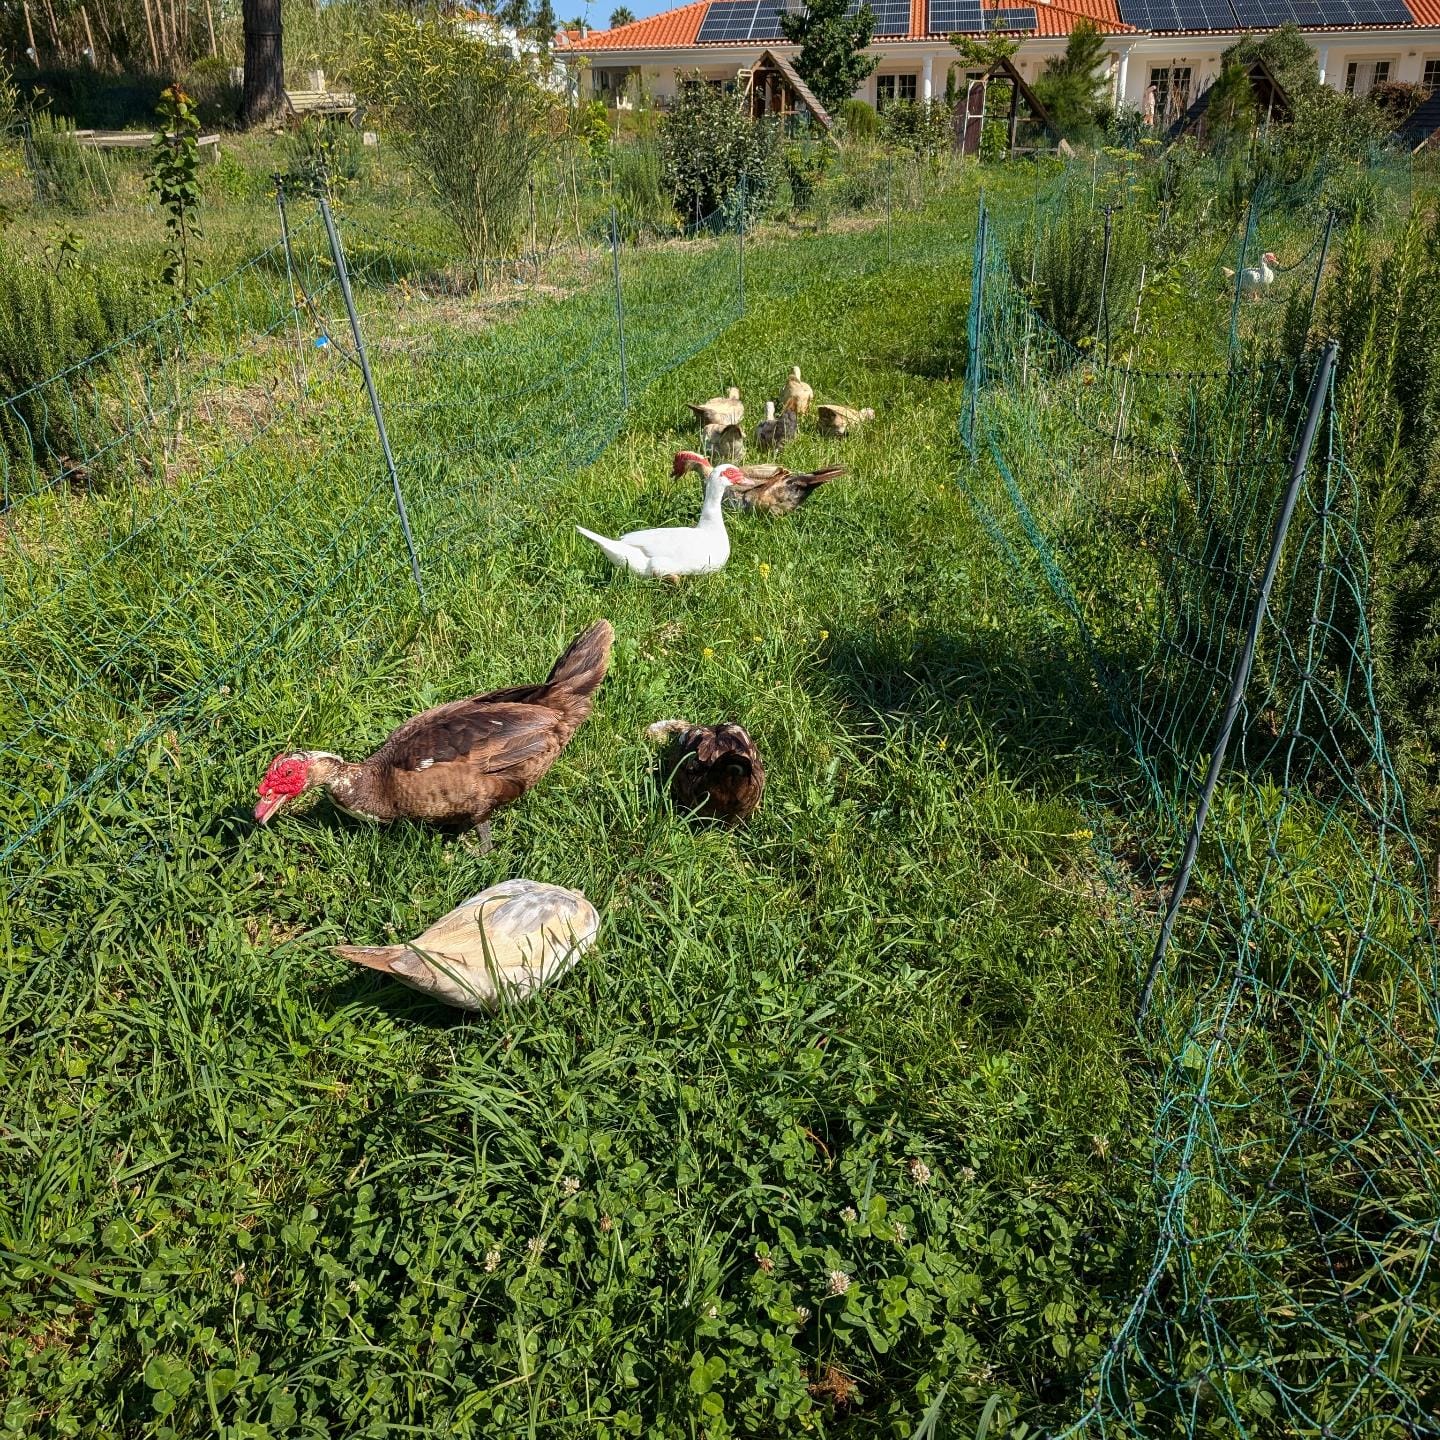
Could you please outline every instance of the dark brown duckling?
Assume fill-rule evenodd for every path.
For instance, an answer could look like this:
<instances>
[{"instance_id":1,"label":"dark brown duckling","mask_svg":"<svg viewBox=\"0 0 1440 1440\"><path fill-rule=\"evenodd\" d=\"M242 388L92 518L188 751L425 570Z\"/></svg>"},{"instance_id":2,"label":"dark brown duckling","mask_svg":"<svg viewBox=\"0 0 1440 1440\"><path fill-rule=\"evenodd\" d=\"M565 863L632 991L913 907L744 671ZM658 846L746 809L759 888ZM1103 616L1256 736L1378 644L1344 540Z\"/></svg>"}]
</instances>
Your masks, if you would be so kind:
<instances>
[{"instance_id":1,"label":"dark brown duckling","mask_svg":"<svg viewBox=\"0 0 1440 1440\"><path fill-rule=\"evenodd\" d=\"M745 820L758 808L765 785L764 766L756 746L742 727L729 721L711 726L693 726L684 720L662 720L648 727L646 735L654 743L668 745L666 762L670 769L670 788L673 801L679 808L731 824Z\"/></svg>"}]
</instances>

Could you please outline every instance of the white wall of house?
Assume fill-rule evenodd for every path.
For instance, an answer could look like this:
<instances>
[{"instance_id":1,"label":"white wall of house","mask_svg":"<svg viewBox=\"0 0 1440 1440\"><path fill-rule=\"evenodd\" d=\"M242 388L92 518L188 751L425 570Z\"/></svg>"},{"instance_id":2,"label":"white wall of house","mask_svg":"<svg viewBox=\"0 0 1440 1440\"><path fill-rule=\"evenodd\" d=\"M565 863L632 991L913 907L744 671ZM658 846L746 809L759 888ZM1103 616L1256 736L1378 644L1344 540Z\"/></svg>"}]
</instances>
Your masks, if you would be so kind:
<instances>
[{"instance_id":1,"label":"white wall of house","mask_svg":"<svg viewBox=\"0 0 1440 1440\"><path fill-rule=\"evenodd\" d=\"M1154 80L1161 91L1172 89L1193 99L1218 78L1222 52L1240 38L1236 35L1111 38L1108 81L1115 104L1141 110L1147 86ZM1331 33L1309 37L1318 68L1325 82L1340 91L1352 87L1361 93L1383 79L1440 85L1440 28L1347 35ZM709 46L673 51L605 51L592 53L582 85L586 96L606 93L599 72L638 71L644 95L663 106L697 70L704 78L723 82L753 63L759 53L752 48L732 51ZM856 96L873 104L891 96L938 99L944 96L947 74L953 71L957 87L963 88L966 68L954 48L943 40L893 42L870 47L880 64L856 91ZM1063 52L1064 39L1036 39L1023 42L1014 60L1024 79L1034 81L1049 59ZM795 47L775 46L776 53L793 55Z\"/></svg>"}]
</instances>

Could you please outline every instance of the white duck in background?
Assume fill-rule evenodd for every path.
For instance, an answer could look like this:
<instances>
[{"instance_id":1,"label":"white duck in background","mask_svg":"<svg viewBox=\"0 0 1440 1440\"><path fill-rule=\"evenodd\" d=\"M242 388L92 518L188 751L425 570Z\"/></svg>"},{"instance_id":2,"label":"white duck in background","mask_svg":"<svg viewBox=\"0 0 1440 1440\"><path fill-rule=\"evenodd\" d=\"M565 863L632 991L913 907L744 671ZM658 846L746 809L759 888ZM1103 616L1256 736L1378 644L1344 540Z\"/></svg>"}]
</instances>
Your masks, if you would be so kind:
<instances>
[{"instance_id":1,"label":"white duck in background","mask_svg":"<svg viewBox=\"0 0 1440 1440\"><path fill-rule=\"evenodd\" d=\"M1240 280L1242 292L1252 299L1259 299L1274 281L1276 272L1272 267L1279 264L1277 256L1272 252L1265 252L1261 258L1260 267L1247 267L1240 272ZM1223 267L1226 279L1235 279L1236 271L1228 267Z\"/></svg>"},{"instance_id":2,"label":"white duck in background","mask_svg":"<svg viewBox=\"0 0 1440 1440\"><path fill-rule=\"evenodd\" d=\"M597 545L612 563L639 576L664 578L712 573L723 568L729 558L730 546L721 502L733 483L744 478L736 466L716 465L707 477L702 508L697 526L689 528L660 528L630 532L614 540L578 526L578 532Z\"/></svg>"}]
</instances>

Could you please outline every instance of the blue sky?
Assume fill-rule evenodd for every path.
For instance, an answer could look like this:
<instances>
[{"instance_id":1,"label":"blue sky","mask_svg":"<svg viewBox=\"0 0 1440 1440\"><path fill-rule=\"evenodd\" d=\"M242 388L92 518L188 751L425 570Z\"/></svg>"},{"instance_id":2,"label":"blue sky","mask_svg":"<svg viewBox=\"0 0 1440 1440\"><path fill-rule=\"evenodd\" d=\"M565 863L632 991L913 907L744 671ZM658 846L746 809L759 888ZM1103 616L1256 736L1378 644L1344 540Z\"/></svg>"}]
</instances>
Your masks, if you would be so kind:
<instances>
[{"instance_id":1,"label":"blue sky","mask_svg":"<svg viewBox=\"0 0 1440 1440\"><path fill-rule=\"evenodd\" d=\"M583 16L592 28L607 28L610 15L623 0L593 0L588 5L572 0L568 4L563 0L555 0L556 13L566 19L576 16ZM688 0L624 0L638 20L684 4Z\"/></svg>"}]
</instances>

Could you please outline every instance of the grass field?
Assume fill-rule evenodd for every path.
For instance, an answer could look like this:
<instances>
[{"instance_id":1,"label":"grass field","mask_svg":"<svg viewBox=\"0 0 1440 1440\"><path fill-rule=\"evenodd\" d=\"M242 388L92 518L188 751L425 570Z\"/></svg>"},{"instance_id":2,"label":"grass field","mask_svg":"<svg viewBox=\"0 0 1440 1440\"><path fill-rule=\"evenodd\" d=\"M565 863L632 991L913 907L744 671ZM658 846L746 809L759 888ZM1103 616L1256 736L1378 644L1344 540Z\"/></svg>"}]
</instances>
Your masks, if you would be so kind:
<instances>
[{"instance_id":1,"label":"grass field","mask_svg":"<svg viewBox=\"0 0 1440 1440\"><path fill-rule=\"evenodd\" d=\"M164 481L40 499L10 520L6 594L25 610L5 643L6 720L25 735L6 815L13 831L65 801L30 851L9 860L0 1180L0 1434L201 1436L974 1434L983 1414L1015 1438L1061 1429L1085 1407L1087 1378L1150 1266L1158 1220L1146 1176L1156 1080L1135 1047L1132 956L1096 870L1087 800L1131 761L1055 610L1018 587L956 484L975 172L898 221L751 242L742 315L734 238L666 246L625 261L633 408L620 413L608 291L517 302L513 317L386 291L363 304L431 601L416 605L358 379L334 354L311 360L308 391L269 390L257 423L226 397L289 373L283 349L247 357L186 436ZM542 674L572 635L600 615L616 626L616 654L593 716L541 787L495 822L496 849L482 860L421 829L370 830L322 804L256 829L253 789L272 754L297 745L362 755L417 708ZM851 469L791 519L734 516L728 568L674 588L620 578L572 527L615 533L696 512L698 482L669 479L671 454L694 440L683 405L736 383L753 404L794 364L822 395L879 412L839 456ZM464 897L516 874L583 889L603 915L599 943L574 972L528 1008L463 1018L329 956L326 946L412 936ZM742 721L764 753L771 783L755 822L734 833L692 824L665 803L642 727L672 716ZM1226 302L1197 246L1154 299L1152 352L1223 341ZM812 432L785 455L797 469L836 457ZM106 781L68 799L98 765Z\"/></svg>"}]
</instances>

